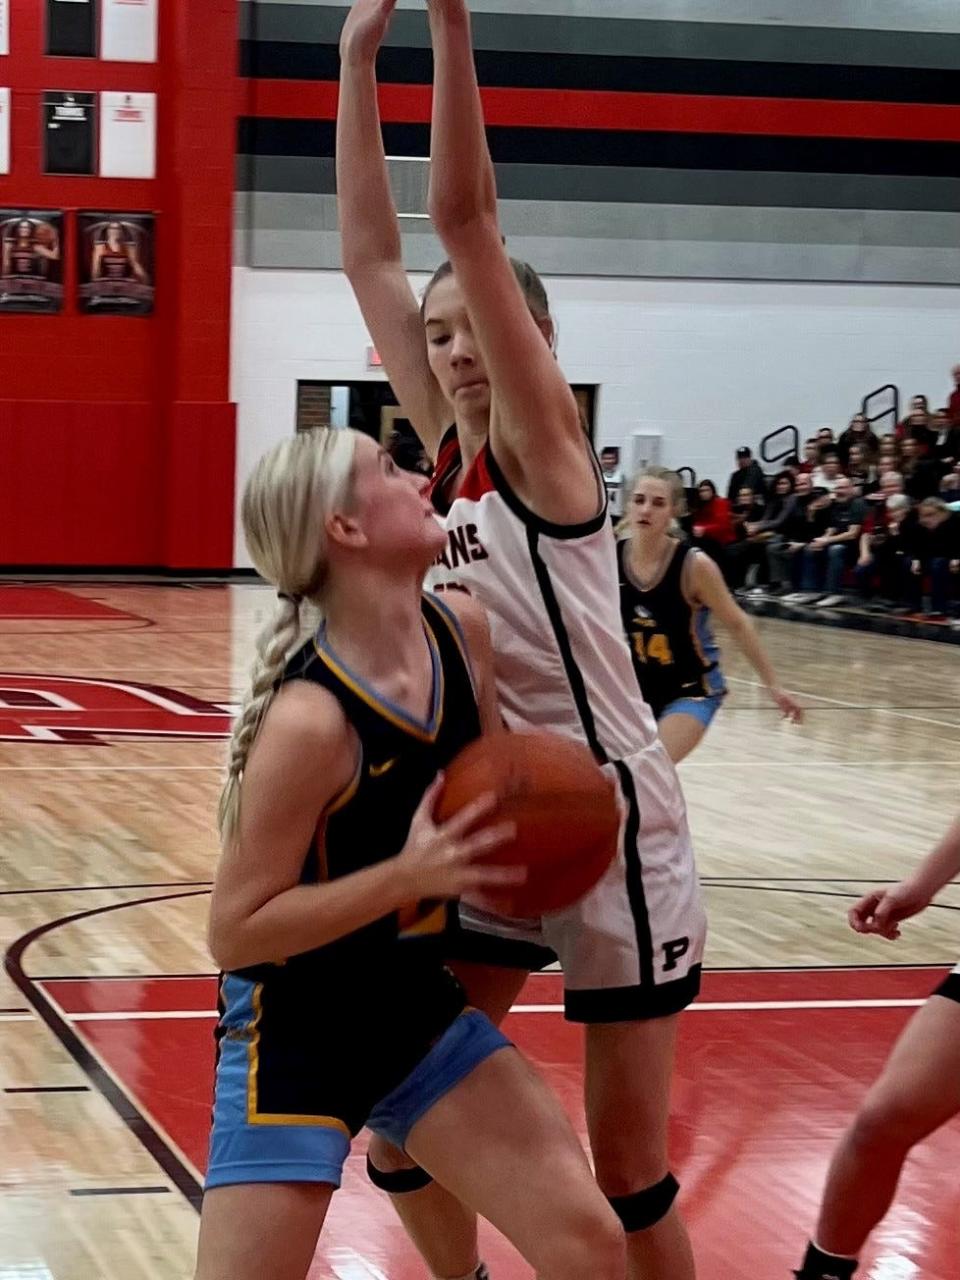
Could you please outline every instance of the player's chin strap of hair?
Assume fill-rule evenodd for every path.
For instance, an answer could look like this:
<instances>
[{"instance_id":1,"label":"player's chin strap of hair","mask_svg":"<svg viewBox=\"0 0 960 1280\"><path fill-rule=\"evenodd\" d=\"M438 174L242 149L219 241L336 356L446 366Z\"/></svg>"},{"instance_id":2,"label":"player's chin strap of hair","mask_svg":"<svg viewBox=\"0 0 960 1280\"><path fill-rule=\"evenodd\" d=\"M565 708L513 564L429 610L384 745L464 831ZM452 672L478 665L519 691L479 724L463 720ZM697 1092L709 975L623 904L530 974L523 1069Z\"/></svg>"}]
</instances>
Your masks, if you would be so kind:
<instances>
[{"instance_id":1,"label":"player's chin strap of hair","mask_svg":"<svg viewBox=\"0 0 960 1280\"><path fill-rule=\"evenodd\" d=\"M668 1173L662 1180L654 1185L629 1195L607 1197L627 1233L632 1233L649 1229L656 1225L668 1214L679 1191L679 1184L673 1175Z\"/></svg>"},{"instance_id":2,"label":"player's chin strap of hair","mask_svg":"<svg viewBox=\"0 0 960 1280\"><path fill-rule=\"evenodd\" d=\"M409 1168L388 1172L378 1169L372 1162L368 1154L366 1164L368 1177L373 1185L391 1195L412 1193L424 1189L432 1183L432 1177L416 1164Z\"/></svg>"}]
</instances>

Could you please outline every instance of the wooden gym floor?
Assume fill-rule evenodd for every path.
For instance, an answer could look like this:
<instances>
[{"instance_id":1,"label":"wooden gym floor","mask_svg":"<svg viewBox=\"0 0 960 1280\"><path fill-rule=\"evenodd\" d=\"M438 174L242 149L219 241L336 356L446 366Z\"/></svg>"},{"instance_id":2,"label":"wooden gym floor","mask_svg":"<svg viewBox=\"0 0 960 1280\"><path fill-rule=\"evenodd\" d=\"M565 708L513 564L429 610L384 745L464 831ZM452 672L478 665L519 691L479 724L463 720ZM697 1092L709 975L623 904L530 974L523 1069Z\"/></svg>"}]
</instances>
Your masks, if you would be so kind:
<instances>
[{"instance_id":1,"label":"wooden gym floor","mask_svg":"<svg viewBox=\"0 0 960 1280\"><path fill-rule=\"evenodd\" d=\"M7 959L0 989L0 1280L185 1280L191 1273L211 1093L215 982L203 942L206 896L218 853L213 822L229 708L241 695L253 634L272 597L262 588L110 587L0 586L0 937ZM709 968L700 1004L685 1017L675 1097L674 1155L703 1280L785 1277L802 1252L833 1143L907 1017L958 955L957 885L895 945L858 939L845 926L844 909L867 885L897 878L925 852L956 810L960 761L960 667L951 646L767 621L759 624L785 684L803 694L809 717L800 730L782 725L738 655L726 653L732 694L706 741L682 771L711 917ZM875 1238L866 1274L876 1280L949 1280L960 1244L960 1126L948 1126L910 1160L896 1208ZM380 1196L365 1183L357 1144L312 1271L315 1280L413 1280L426 1274ZM508 1030L545 1071L579 1123L579 1032L559 1016L560 978L550 973L531 979ZM484 1247L496 1280L518 1280L529 1272L501 1240L487 1232Z\"/></svg>"}]
</instances>

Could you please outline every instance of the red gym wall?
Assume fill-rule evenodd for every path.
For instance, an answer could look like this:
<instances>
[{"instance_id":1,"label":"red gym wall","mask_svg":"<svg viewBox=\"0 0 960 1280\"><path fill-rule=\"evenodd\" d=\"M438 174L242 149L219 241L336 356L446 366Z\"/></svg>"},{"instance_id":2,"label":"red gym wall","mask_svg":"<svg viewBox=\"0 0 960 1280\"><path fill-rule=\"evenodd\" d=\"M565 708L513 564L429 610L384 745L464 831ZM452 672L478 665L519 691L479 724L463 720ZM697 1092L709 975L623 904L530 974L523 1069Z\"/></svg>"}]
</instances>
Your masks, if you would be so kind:
<instances>
[{"instance_id":1,"label":"red gym wall","mask_svg":"<svg viewBox=\"0 0 960 1280\"><path fill-rule=\"evenodd\" d=\"M10 57L0 57L0 84L11 88L11 174L0 178L0 206L66 210L64 255L65 301L59 315L0 314L0 565L159 567L184 570L228 568L233 564L235 410L228 397L235 133L237 0L160 0L159 63L151 65L43 56L45 4L38 0L10 0ZM158 96L157 178L151 181L43 175L41 100L44 90L155 92ZM156 308L151 317L82 316L75 304L75 221L70 210L156 211Z\"/></svg>"}]
</instances>

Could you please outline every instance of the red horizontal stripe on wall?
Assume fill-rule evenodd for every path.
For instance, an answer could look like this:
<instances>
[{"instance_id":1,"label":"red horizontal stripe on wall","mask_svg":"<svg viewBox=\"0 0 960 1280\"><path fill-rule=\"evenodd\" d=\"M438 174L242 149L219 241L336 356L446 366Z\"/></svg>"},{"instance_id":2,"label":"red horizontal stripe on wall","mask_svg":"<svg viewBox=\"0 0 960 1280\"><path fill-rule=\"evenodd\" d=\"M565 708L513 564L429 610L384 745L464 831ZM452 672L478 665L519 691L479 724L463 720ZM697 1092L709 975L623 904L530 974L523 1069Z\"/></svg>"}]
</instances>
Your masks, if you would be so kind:
<instances>
[{"instance_id":1,"label":"red horizontal stripe on wall","mask_svg":"<svg viewBox=\"0 0 960 1280\"><path fill-rule=\"evenodd\" d=\"M820 100L499 88L482 89L486 122L493 126L858 138L960 142L960 106ZM242 82L241 113L254 116L329 120L335 118L338 88L334 81L247 80ZM381 85L380 90L382 119L392 123L427 123L430 119L432 93L430 85Z\"/></svg>"}]
</instances>

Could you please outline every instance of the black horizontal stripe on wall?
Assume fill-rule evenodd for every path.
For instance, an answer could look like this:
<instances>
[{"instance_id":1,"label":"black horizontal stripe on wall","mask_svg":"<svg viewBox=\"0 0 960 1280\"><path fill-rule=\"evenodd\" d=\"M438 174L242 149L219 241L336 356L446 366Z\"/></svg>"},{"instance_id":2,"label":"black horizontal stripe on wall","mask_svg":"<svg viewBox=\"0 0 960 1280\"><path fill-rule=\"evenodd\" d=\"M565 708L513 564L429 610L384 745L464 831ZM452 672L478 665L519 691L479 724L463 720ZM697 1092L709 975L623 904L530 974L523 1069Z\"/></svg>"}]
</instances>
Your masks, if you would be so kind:
<instances>
[{"instance_id":1,"label":"black horizontal stripe on wall","mask_svg":"<svg viewBox=\"0 0 960 1280\"><path fill-rule=\"evenodd\" d=\"M614 166L704 170L761 171L956 177L960 170L960 144L928 142L770 136L554 129L519 127L491 127L487 132L494 163ZM238 128L238 151L250 155L329 157L334 156L335 123L331 121L241 117ZM426 157L429 153L429 125L385 124L382 129L388 155Z\"/></svg>"},{"instance_id":2,"label":"black horizontal stripe on wall","mask_svg":"<svg viewBox=\"0 0 960 1280\"><path fill-rule=\"evenodd\" d=\"M478 50L475 55L479 81L484 86L766 97L945 104L960 103L960 75L954 70L675 58ZM241 74L257 79L334 80L340 76L337 45L283 41L240 41ZM433 82L432 52L424 47L383 47L378 58L378 75L384 83L425 84Z\"/></svg>"},{"instance_id":3,"label":"black horizontal stripe on wall","mask_svg":"<svg viewBox=\"0 0 960 1280\"><path fill-rule=\"evenodd\" d=\"M476 49L648 57L707 59L887 67L924 67L954 70L960 66L960 34L842 27L789 26L778 21L770 24L610 18L552 14L476 12L471 20ZM240 38L257 40L338 45L347 10L340 6L296 3L256 3L241 0ZM385 41L386 47L431 47L429 29L423 10L399 10L394 13Z\"/></svg>"}]
</instances>

